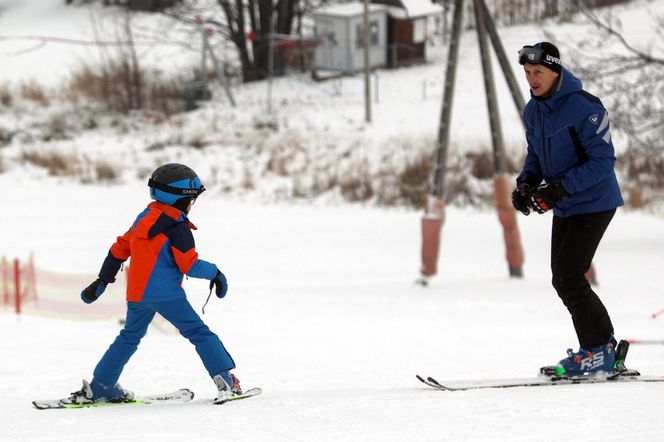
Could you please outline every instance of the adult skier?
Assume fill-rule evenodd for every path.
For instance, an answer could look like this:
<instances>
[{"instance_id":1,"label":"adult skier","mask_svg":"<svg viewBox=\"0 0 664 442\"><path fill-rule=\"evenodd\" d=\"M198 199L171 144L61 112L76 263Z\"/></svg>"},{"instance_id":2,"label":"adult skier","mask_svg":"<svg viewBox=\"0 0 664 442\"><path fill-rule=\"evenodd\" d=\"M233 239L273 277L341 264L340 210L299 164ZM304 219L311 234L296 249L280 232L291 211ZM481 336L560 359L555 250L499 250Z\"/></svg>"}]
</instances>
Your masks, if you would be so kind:
<instances>
[{"instance_id":1,"label":"adult skier","mask_svg":"<svg viewBox=\"0 0 664 442\"><path fill-rule=\"evenodd\" d=\"M123 263L131 257L131 265L128 271L126 321L124 327L96 366L91 383L84 380L82 389L71 394L69 403L85 404L101 400L113 402L131 401L134 396L132 392L125 390L117 383L125 365L136 350L154 316L158 313L171 323L192 343L218 390L217 403L222 403L233 395L242 394L238 378L229 372L236 365L218 337L204 323L191 306L181 285L184 275L210 280L210 287L220 299L226 295L228 288L226 277L214 264L198 258L191 229L197 229L188 219L188 214L195 201L205 189L196 173L190 168L181 164L164 164L153 172L148 182L152 202L140 213L126 233L119 237L111 247L96 280L82 291L81 298L85 303L92 303L100 297L108 284L113 282Z\"/></svg>"},{"instance_id":2,"label":"adult skier","mask_svg":"<svg viewBox=\"0 0 664 442\"><path fill-rule=\"evenodd\" d=\"M527 153L523 168L516 180L516 188L512 195L513 206L527 216L531 210L541 214L553 209L551 244L552 284L570 313L580 346L579 351L567 350L568 356L556 365L555 374L561 376L579 376L614 371L616 341L613 336L614 330L607 310L585 277L601 239L616 211L623 201L614 169L616 159L610 133L610 121L608 113L598 98L583 90L581 81L561 64L559 51L552 43L543 42L524 47L519 51L519 62L522 66L531 91L531 99L523 110L526 125Z\"/></svg>"}]
</instances>

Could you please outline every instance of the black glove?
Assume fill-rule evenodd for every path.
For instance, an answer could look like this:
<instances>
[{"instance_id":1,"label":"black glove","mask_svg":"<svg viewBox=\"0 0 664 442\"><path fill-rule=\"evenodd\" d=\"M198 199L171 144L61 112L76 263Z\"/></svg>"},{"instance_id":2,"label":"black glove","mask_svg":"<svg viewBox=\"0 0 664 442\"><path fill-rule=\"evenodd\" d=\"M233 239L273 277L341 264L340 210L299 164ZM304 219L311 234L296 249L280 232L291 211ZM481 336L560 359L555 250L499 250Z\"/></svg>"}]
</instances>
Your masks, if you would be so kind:
<instances>
[{"instance_id":1,"label":"black glove","mask_svg":"<svg viewBox=\"0 0 664 442\"><path fill-rule=\"evenodd\" d=\"M514 208L522 213L526 216L530 214L530 210L531 204L530 197L533 189L529 183L525 182L520 182L512 193L512 204Z\"/></svg>"},{"instance_id":2,"label":"black glove","mask_svg":"<svg viewBox=\"0 0 664 442\"><path fill-rule=\"evenodd\" d=\"M537 213L542 214L550 210L560 201L567 199L570 195L563 187L559 179L538 187L533 193L530 198L531 200L531 206Z\"/></svg>"},{"instance_id":3,"label":"black glove","mask_svg":"<svg viewBox=\"0 0 664 442\"><path fill-rule=\"evenodd\" d=\"M210 287L209 285L210 290L215 289L215 293L218 298L223 298L226 294L228 290L228 286L226 278L224 274L218 270L215 278L210 281Z\"/></svg>"},{"instance_id":4,"label":"black glove","mask_svg":"<svg viewBox=\"0 0 664 442\"><path fill-rule=\"evenodd\" d=\"M92 283L81 292L81 298L85 303L89 304L95 301L102 295L106 288L107 283L101 280L102 279L98 279Z\"/></svg>"}]
</instances>

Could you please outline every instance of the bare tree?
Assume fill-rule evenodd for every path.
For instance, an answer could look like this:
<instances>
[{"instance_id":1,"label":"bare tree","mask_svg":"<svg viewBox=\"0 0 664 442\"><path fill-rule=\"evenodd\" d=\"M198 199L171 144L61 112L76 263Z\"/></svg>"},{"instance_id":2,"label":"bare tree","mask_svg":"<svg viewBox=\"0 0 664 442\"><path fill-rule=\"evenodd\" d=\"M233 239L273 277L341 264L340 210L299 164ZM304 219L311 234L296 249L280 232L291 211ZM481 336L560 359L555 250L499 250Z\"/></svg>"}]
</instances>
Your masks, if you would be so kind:
<instances>
[{"instance_id":1,"label":"bare tree","mask_svg":"<svg viewBox=\"0 0 664 442\"><path fill-rule=\"evenodd\" d=\"M567 47L565 59L572 69L584 79L586 89L600 97L611 114L612 125L628 136L627 149L620 154L619 168L622 175L621 186L627 203L633 207L660 205L664 203L664 43L664 17L654 17L655 35L651 40L634 42L623 34L621 22L607 10L600 14L589 8L585 2L576 0L577 7L596 28L597 32L588 33L588 37L576 47Z\"/></svg>"},{"instance_id":2,"label":"bare tree","mask_svg":"<svg viewBox=\"0 0 664 442\"><path fill-rule=\"evenodd\" d=\"M571 54L565 58L575 64L574 68L603 100L612 113L612 120L616 126L629 135L632 147L644 147L664 151L664 46L661 42L664 35L664 17L656 17L658 38L638 45L629 42L622 33L620 21L609 13L605 13L601 16L586 6L585 2L577 1L578 8L596 27L598 31L588 38L577 48L571 48Z\"/></svg>"},{"instance_id":3,"label":"bare tree","mask_svg":"<svg viewBox=\"0 0 664 442\"><path fill-rule=\"evenodd\" d=\"M301 23L295 23L302 15L323 4L327 0L183 0L164 14L183 23L194 25L194 16L199 15L205 25L212 27L235 47L241 67L243 81L248 82L266 78L268 74L268 60L270 41L270 34L291 34L295 28L299 29ZM274 62L275 69L279 69L284 62L277 52Z\"/></svg>"}]
</instances>

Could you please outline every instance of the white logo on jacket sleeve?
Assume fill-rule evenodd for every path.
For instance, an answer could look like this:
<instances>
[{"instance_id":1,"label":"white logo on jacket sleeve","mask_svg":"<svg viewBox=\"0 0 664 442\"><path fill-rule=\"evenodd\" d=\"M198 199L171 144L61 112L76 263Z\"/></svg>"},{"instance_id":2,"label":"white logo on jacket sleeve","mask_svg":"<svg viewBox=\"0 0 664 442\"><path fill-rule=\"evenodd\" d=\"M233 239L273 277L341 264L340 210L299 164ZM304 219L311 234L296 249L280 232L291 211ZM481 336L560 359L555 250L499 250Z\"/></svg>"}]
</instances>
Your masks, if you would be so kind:
<instances>
[{"instance_id":1,"label":"white logo on jacket sleeve","mask_svg":"<svg viewBox=\"0 0 664 442\"><path fill-rule=\"evenodd\" d=\"M606 111L600 124L596 131L596 135L597 135L606 130L602 138L607 144L611 141L611 137L609 125L610 125L610 120L607 112ZM597 120L599 120L599 115L595 114L589 117L590 121L594 124L597 124Z\"/></svg>"}]
</instances>

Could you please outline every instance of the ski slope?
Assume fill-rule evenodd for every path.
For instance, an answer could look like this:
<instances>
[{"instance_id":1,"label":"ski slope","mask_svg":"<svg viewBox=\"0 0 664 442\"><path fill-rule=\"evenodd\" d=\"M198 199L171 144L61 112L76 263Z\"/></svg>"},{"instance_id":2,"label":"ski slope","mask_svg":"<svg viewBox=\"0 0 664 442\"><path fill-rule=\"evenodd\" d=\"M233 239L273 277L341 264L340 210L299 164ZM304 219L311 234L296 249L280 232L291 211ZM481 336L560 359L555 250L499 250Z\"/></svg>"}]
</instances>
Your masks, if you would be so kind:
<instances>
[{"instance_id":1,"label":"ski slope","mask_svg":"<svg viewBox=\"0 0 664 442\"><path fill-rule=\"evenodd\" d=\"M265 391L260 397L218 407L210 404L216 392L192 346L181 337L151 329L120 379L123 385L139 394L159 393L185 387L197 392L192 403L157 406L45 411L32 409L31 400L62 397L79 388L81 377L89 380L95 364L120 330L117 321L68 320L0 313L0 441L211 441L604 441L608 440L661 441L663 433L664 384L584 385L450 393L430 390L414 378L417 373L443 380L527 377L564 356L566 348L576 346L571 320L551 287L548 267L550 215L518 217L526 253L525 279L509 280L501 232L495 212L450 208L444 228L439 275L427 289L413 285L419 266L421 212L325 203L323 198L298 204L260 205L254 195L230 200L208 170L216 163L223 173L246 167L259 171L260 161L242 146L225 145L237 129L250 139L254 118L264 110L265 84L238 86L238 110L216 103L189 118L202 122L181 127L147 126L124 137L102 130L52 144L12 144L1 151L5 172L0 175L5 204L0 213L0 253L24 258L33 250L37 266L53 271L95 275L109 247L147 202L147 187L140 171L164 160L186 162L198 170L209 189L194 206L191 216L201 258L216 262L229 278L230 292L224 300L211 299L203 319L219 334L238 364L236 372L246 389L258 385ZM361 77L344 79L343 96L331 96L331 86L299 86L288 78L274 81L274 100L285 127L309 142L331 139L331 144L354 145L371 160L400 152L390 140L434 139L440 110L444 49L433 47L430 64L380 73L380 101L374 105L373 126L363 125ZM609 229L595 259L600 285L598 291L611 313L618 338L664 339L664 318L652 320L649 315L664 306L659 274L664 266L663 218L620 210ZM90 47L8 39L0 45L1 82L18 82L36 77L53 88L94 51ZM89 10L64 6L62 0L39 0L39 11L33 14L35 0L0 0L2 36L42 35L91 40ZM475 35L470 31L462 37L458 87L451 134L457 149L482 150L490 142ZM18 163L23 150L34 148L109 158L123 171L121 185L77 185L73 179L47 177L44 169ZM208 112L222 121L209 149L147 153L145 147L174 133L187 139L212 127L203 123ZM664 346L632 346L627 364L647 374L664 374ZM523 131L502 79L498 86L507 145L516 150L523 148ZM643 23L663 10L662 1L641 1L625 27L642 31L637 42L648 42L654 33ZM535 25L501 29L508 54L545 37L542 29ZM586 37L589 28L569 23L553 26L560 42L571 44ZM207 282L190 279L184 282L192 304L199 312L208 293ZM7 127L21 127L46 112L37 106L19 115L0 114ZM279 187L277 178L260 176L267 192ZM118 302L106 293L99 303ZM290 99L296 89L304 101ZM525 95L528 86L518 79Z\"/></svg>"},{"instance_id":2,"label":"ski slope","mask_svg":"<svg viewBox=\"0 0 664 442\"><path fill-rule=\"evenodd\" d=\"M525 279L508 279L501 232L495 213L451 208L444 228L440 273L428 289L413 285L419 264L419 212L350 206L259 205L228 200L211 192L200 197L191 214L200 256L217 263L229 277L230 291L225 300L211 299L203 319L219 334L236 361L244 388L262 386L262 396L222 406L210 405L216 391L191 345L179 336L151 330L126 368L120 383L140 394L160 393L187 386L198 396L189 404L46 411L33 410L30 401L67 395L80 387L80 378L90 379L93 367L119 331L118 321L76 321L0 313L0 441L230 440L235 441L335 441L584 440L659 441L664 433L664 384L581 385L451 393L428 389L415 379L417 372L444 380L532 376L541 365L554 363L576 344L570 319L549 284L548 266L550 215L518 217L526 252ZM47 193L41 182L25 182L0 214L3 253L20 255L31 248L39 266L60 271L95 274L115 236L122 233L147 201L147 188L143 184L103 187L52 184ZM664 338L664 319L652 320L648 314L664 306L658 274L664 266L664 241L661 218L619 210L596 257L600 294L612 316L618 338ZM664 374L664 346L632 346L627 364L647 374ZM199 311L207 294L207 282L190 279L184 282L192 305ZM0 187L11 190L13 182L7 175L0 175Z\"/></svg>"}]
</instances>

